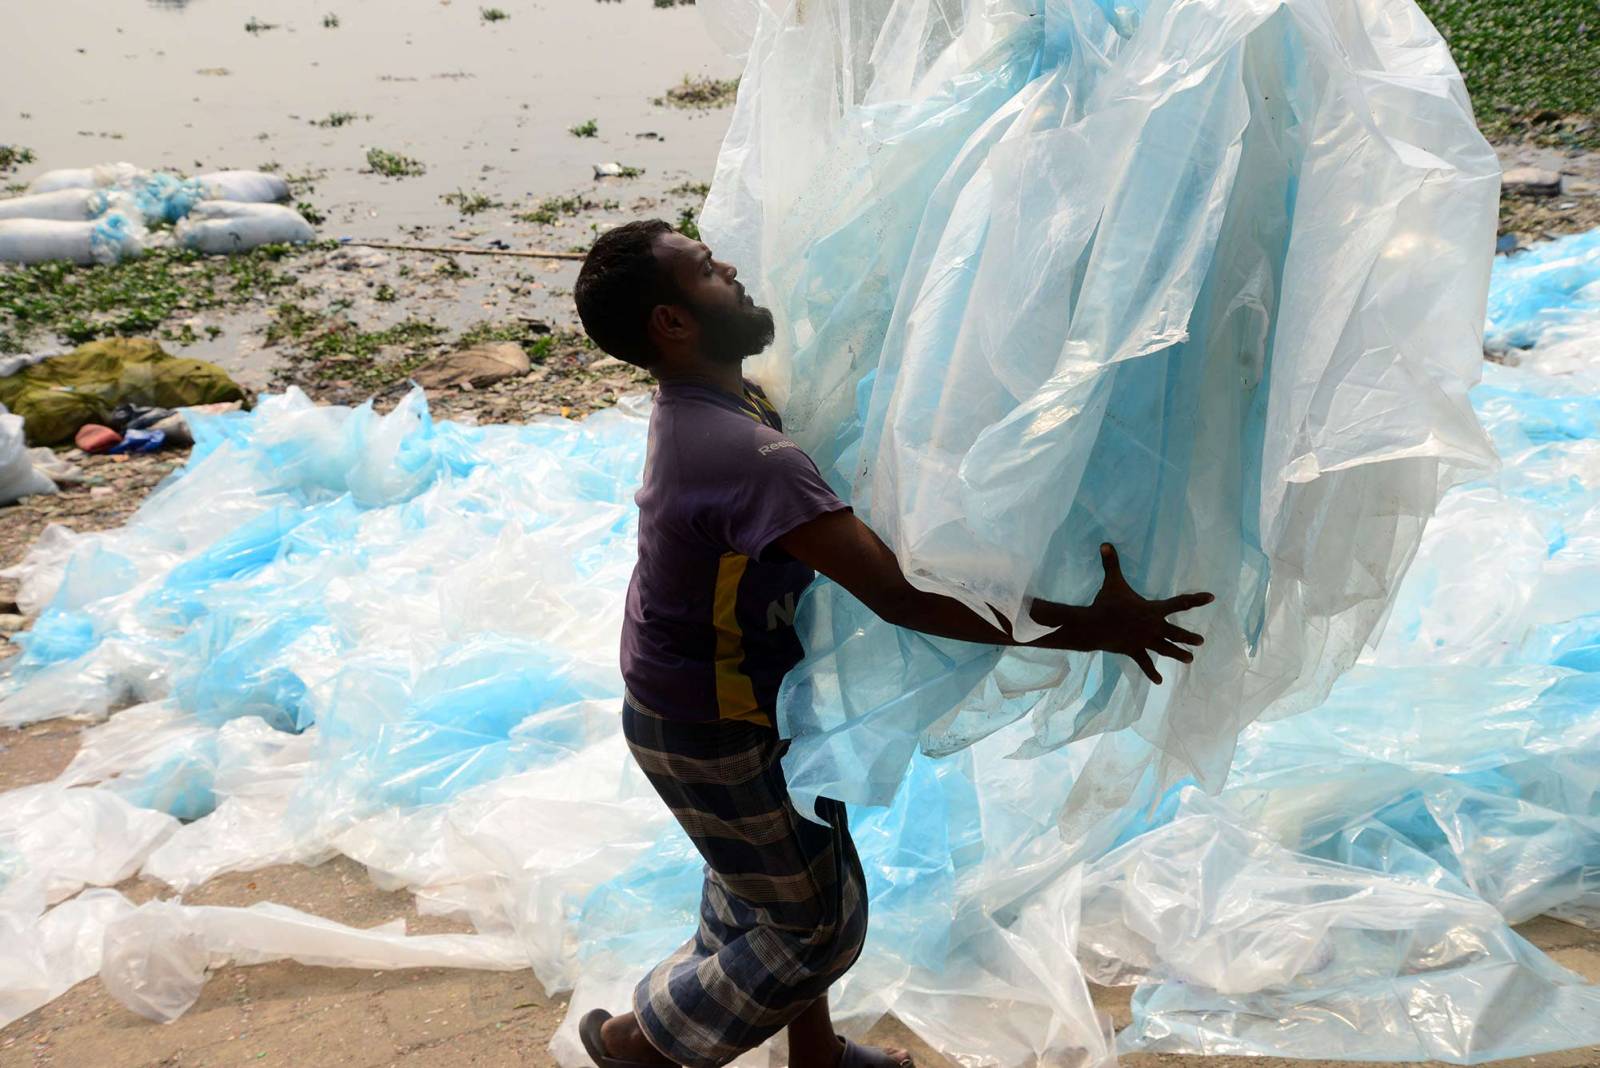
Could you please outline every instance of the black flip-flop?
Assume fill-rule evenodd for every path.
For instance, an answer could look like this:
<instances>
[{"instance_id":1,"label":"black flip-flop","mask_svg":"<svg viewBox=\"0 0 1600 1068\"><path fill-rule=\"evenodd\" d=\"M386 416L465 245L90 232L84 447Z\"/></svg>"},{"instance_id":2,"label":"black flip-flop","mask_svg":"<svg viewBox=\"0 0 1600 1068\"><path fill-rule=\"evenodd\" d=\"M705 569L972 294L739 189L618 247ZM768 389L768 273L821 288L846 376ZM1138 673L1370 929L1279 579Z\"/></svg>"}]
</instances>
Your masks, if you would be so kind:
<instances>
[{"instance_id":1,"label":"black flip-flop","mask_svg":"<svg viewBox=\"0 0 1600 1068\"><path fill-rule=\"evenodd\" d=\"M579 1025L579 1035L584 1048L598 1068L654 1068L654 1067L610 1057L606 1054L601 1029L612 1016L606 1011L599 1008L592 1010L583 1017Z\"/></svg>"},{"instance_id":2,"label":"black flip-flop","mask_svg":"<svg viewBox=\"0 0 1600 1068\"><path fill-rule=\"evenodd\" d=\"M903 1061L894 1059L885 1051L876 1047L861 1045L838 1035L845 1048L838 1068L913 1068L913 1062L909 1057Z\"/></svg>"}]
</instances>

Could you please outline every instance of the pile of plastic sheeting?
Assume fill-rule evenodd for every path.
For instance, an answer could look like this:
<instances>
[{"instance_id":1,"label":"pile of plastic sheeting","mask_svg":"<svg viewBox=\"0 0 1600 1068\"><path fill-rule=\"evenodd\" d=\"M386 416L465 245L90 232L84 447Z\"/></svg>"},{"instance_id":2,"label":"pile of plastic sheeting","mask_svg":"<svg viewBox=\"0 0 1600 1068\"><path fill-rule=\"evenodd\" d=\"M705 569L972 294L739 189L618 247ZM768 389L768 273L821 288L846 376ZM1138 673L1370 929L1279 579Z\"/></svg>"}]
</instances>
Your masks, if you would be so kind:
<instances>
[{"instance_id":1,"label":"pile of plastic sheeting","mask_svg":"<svg viewBox=\"0 0 1600 1068\"><path fill-rule=\"evenodd\" d=\"M166 1020L192 1004L208 966L279 958L378 966L530 967L549 991L571 991L573 1012L554 1044L563 1064L584 1064L572 1021L589 1006L621 1007L636 976L693 928L701 875L697 856L633 764L619 733L616 640L631 559L647 409L634 401L584 421L477 427L432 422L418 393L390 413L315 406L293 391L246 413L194 417L196 451L122 530L80 536L52 527L20 569L22 608L38 617L0 688L0 719L11 725L66 714L98 720L59 779L0 795L0 930L13 953L0 960L0 1017L13 1018L94 973L132 1010ZM937 1049L969 1064L1111 1064L1118 1049L1472 1062L1600 1043L1600 992L1546 958L1508 926L1544 912L1600 927L1600 373L1565 371L1572 345L1600 353L1600 240L1586 234L1496 262L1491 332L1516 339L1471 398L1503 466L1446 494L1396 598L1381 640L1315 710L1245 728L1226 788L1213 797L1182 783L1128 817L1117 842L1083 862L1055 815L1097 754L1094 739L1010 760L1034 729L1024 721L943 759L916 753L890 806L854 810L874 915L866 954L837 991L837 1011L853 1034L892 1011ZM469 918L479 933L438 940L386 929L362 933L278 906L229 911L160 902L137 907L107 887L137 871L183 893L217 874L339 855L361 861L383 889L409 888L423 911ZM1133 1024L1117 1037L1090 1001L1089 983L1136 984Z\"/></svg>"},{"instance_id":2,"label":"pile of plastic sheeting","mask_svg":"<svg viewBox=\"0 0 1600 1068\"><path fill-rule=\"evenodd\" d=\"M1210 589L1218 600L1185 622L1207 636L1206 656L1157 691L1130 664L1110 656L975 648L896 632L837 589L821 588L802 611L808 661L788 677L780 702L795 792L887 804L914 753L947 754L1020 720L1033 725L1013 746L1032 757L1091 736L1106 739L1063 807L1064 828L1090 852L1105 847L1136 813L1180 781L1221 786L1240 730L1260 718L1316 705L1374 632L1442 489L1493 462L1466 395L1477 379L1500 166L1475 126L1463 83L1442 39L1410 0L998 0L825 0L800 4L717 1L707 14L753 33L734 113L700 228L777 320L768 378L793 435L894 550L911 581L1034 634L1029 597L1085 604L1102 580L1097 543L1114 542L1134 587L1157 594Z\"/></svg>"},{"instance_id":3,"label":"pile of plastic sheeting","mask_svg":"<svg viewBox=\"0 0 1600 1068\"><path fill-rule=\"evenodd\" d=\"M32 180L21 195L0 199L0 261L24 264L64 261L83 265L115 263L168 243L208 254L239 252L268 243L292 243L313 240L314 232L300 213L277 202L289 199L288 183L280 176L254 171L222 171L186 178L163 172L148 172L125 162L50 171ZM148 229L163 224L177 224L170 233Z\"/></svg>"},{"instance_id":4,"label":"pile of plastic sheeting","mask_svg":"<svg viewBox=\"0 0 1600 1068\"><path fill-rule=\"evenodd\" d=\"M48 475L38 470L35 464L35 450L27 449L23 418L11 412L0 402L0 506L10 505L24 496L55 493L59 487ZM49 450L40 450L44 455L54 459L54 454Z\"/></svg>"}]
</instances>

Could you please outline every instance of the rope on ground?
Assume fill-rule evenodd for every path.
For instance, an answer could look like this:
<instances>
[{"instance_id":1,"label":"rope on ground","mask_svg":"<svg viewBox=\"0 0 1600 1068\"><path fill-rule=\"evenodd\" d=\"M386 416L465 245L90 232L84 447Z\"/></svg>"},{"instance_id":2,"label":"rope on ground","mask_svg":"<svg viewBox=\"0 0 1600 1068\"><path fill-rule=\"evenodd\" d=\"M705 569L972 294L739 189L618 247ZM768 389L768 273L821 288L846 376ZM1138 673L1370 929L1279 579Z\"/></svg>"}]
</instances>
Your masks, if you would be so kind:
<instances>
[{"instance_id":1,"label":"rope on ground","mask_svg":"<svg viewBox=\"0 0 1600 1068\"><path fill-rule=\"evenodd\" d=\"M509 250L463 247L406 245L382 242L346 240L339 243L343 246L362 247L389 250L431 253L569 260L583 260L587 252L567 252L528 250Z\"/></svg>"}]
</instances>

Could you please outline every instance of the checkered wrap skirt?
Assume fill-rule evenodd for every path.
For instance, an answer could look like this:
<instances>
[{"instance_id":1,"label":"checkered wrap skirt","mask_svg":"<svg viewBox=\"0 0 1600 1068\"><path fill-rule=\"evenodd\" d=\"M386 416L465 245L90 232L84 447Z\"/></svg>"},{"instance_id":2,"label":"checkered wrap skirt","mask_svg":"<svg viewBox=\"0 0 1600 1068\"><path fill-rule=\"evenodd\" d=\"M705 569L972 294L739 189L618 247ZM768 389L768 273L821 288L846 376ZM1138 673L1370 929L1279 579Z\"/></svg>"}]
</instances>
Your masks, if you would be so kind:
<instances>
[{"instance_id":1,"label":"checkered wrap skirt","mask_svg":"<svg viewBox=\"0 0 1600 1068\"><path fill-rule=\"evenodd\" d=\"M785 745L772 728L745 721L680 722L652 716L624 703L623 731L638 763L706 861L698 930L686 944L654 968L635 988L633 1009L649 1040L676 1063L693 1068L716 1068L769 1039L843 976L859 956L867 927L866 883L841 803L823 800L817 807L823 825L800 817L790 800L780 761Z\"/></svg>"}]
</instances>

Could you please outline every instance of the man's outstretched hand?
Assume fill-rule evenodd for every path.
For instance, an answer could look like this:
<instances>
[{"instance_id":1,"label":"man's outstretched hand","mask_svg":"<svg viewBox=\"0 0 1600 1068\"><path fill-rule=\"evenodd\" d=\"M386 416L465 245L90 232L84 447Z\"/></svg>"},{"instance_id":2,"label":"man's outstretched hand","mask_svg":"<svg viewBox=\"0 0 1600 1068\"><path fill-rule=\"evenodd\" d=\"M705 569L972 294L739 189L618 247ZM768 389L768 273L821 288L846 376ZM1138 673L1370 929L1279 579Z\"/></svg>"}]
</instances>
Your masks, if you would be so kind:
<instances>
[{"instance_id":1,"label":"man's outstretched hand","mask_svg":"<svg viewBox=\"0 0 1600 1068\"><path fill-rule=\"evenodd\" d=\"M850 510L840 510L814 518L777 539L775 544L790 556L831 578L889 623L936 636L977 643L1084 651L1104 650L1131 657L1152 681L1160 683L1153 656L1166 656L1188 663L1194 656L1185 646L1202 644L1201 636L1169 622L1167 616L1211 603L1210 593L1192 593L1154 602L1141 597L1126 583L1112 545L1101 545L1105 582L1091 606L1074 606L1036 600L1029 605L1032 618L1053 631L1037 641L1019 642L1007 625L996 626L992 614L981 616L961 601L911 586L891 549Z\"/></svg>"},{"instance_id":2,"label":"man's outstretched hand","mask_svg":"<svg viewBox=\"0 0 1600 1068\"><path fill-rule=\"evenodd\" d=\"M1161 600L1146 599L1133 590L1124 577L1114 547L1107 542L1100 547L1105 576L1101 589L1088 609L1036 601L1030 613L1037 623L1062 629L1037 643L1046 647L1103 650L1130 657L1153 683L1161 684L1162 678L1155 665L1154 657L1163 656L1185 663L1193 662L1193 652L1185 646L1203 645L1203 637L1168 620L1171 615L1210 604L1215 598L1209 592L1188 593Z\"/></svg>"}]
</instances>

